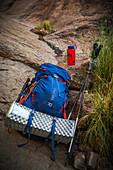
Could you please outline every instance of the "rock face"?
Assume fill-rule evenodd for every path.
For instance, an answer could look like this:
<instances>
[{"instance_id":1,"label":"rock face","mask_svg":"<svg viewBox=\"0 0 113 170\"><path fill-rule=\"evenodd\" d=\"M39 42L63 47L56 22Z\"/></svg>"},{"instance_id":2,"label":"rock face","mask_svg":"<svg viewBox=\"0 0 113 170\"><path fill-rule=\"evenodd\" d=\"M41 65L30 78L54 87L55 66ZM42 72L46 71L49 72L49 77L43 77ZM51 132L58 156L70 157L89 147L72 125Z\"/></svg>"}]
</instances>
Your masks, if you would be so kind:
<instances>
[{"instance_id":1,"label":"rock face","mask_svg":"<svg viewBox=\"0 0 113 170\"><path fill-rule=\"evenodd\" d=\"M91 102L89 98L90 98L90 95L85 93L84 98L82 105L81 112L82 113L87 114L85 113L92 112L93 111L93 107ZM80 91L70 90L70 96L68 104L66 110L67 110L67 114L68 116L71 111L75 101L79 92ZM76 118L80 104L81 99L81 95L75 107L74 108L70 118L72 120L76 120ZM85 116L82 114L83 115L80 114L79 118L80 120L81 116ZM87 121L85 122L84 120L84 126Z\"/></svg>"},{"instance_id":2,"label":"rock face","mask_svg":"<svg viewBox=\"0 0 113 170\"><path fill-rule=\"evenodd\" d=\"M0 1L1 11L4 12L9 15L12 15L12 17L20 19L21 21L32 22L33 24L39 22L46 20L49 20L51 24L60 29L64 28L66 26L67 30L71 29L69 34L69 31L64 32L64 35L73 34L72 31L72 24L73 26L73 30L75 30L75 35L77 30L76 29L78 26L82 31L82 29L86 29L87 30L91 25L95 24L95 20L102 16L108 15L112 9L113 2L110 0L103 0L105 1L97 0L93 1L87 0L80 0L82 1L74 0L69 0L71 1L65 0L59 0L61 1L55 0L46 0L42 1L38 0L30 1L32 0L21 0L21 4L19 0L3 0L5 1Z\"/></svg>"},{"instance_id":3,"label":"rock face","mask_svg":"<svg viewBox=\"0 0 113 170\"><path fill-rule=\"evenodd\" d=\"M38 70L39 65L46 62L50 62L57 65L57 61L54 56L54 52L46 43L39 41L37 37L32 33L29 31L29 27L24 26L12 20L6 16L2 14L0 16L0 24L1 22L0 31L0 75L1 79L0 98L0 110L2 113L6 113L12 101L16 100L17 97L24 83L28 77L30 77L34 76L36 70Z\"/></svg>"},{"instance_id":4,"label":"rock face","mask_svg":"<svg viewBox=\"0 0 113 170\"><path fill-rule=\"evenodd\" d=\"M17 61L13 61L9 59L1 57L0 58L1 67L0 70L1 83L0 94L0 112L6 114L11 103L16 100L18 95L21 90L22 87L24 83L28 77L32 77L33 76L35 72L33 68L31 68L28 66L22 63Z\"/></svg>"},{"instance_id":5,"label":"rock face","mask_svg":"<svg viewBox=\"0 0 113 170\"><path fill-rule=\"evenodd\" d=\"M37 70L38 66L44 62L50 62L56 64L58 63L54 57L54 53L52 49L45 43L38 40L38 37L29 31L29 28L22 25L12 20L1 14L0 17L0 24L1 22L0 31L1 35L0 36L0 55L9 59L23 63L24 63Z\"/></svg>"},{"instance_id":6,"label":"rock face","mask_svg":"<svg viewBox=\"0 0 113 170\"><path fill-rule=\"evenodd\" d=\"M0 1L0 11L4 12L5 13L11 17L30 26L32 30L37 24L41 23L45 20L49 20L51 25L55 27L57 31L54 33L45 37L45 41L58 48L64 53L57 55L57 60L63 59L64 54L66 53L67 47L69 45L77 45L77 56L88 57L90 53L90 49L91 49L96 37L99 36L94 31L98 29L97 24L99 20L99 19L105 16L111 17L112 13L113 1L109 0L103 0L105 1L97 0L93 1L87 0L80 0L82 1L74 0L59 0L61 1L55 0L42 0L44 1L38 0L21 0L21 4L19 0L3 0L5 1Z\"/></svg>"},{"instance_id":7,"label":"rock face","mask_svg":"<svg viewBox=\"0 0 113 170\"><path fill-rule=\"evenodd\" d=\"M82 64L81 65L77 64L76 63L76 67L71 67L70 66L69 71L71 75L71 80L72 80L70 85L70 89L73 89L80 90L81 87L86 77L89 66L90 59L89 61L89 59L85 61L85 59L83 62L83 58L81 62ZM91 83L91 78L90 81L89 80L87 86L90 87Z\"/></svg>"}]
</instances>

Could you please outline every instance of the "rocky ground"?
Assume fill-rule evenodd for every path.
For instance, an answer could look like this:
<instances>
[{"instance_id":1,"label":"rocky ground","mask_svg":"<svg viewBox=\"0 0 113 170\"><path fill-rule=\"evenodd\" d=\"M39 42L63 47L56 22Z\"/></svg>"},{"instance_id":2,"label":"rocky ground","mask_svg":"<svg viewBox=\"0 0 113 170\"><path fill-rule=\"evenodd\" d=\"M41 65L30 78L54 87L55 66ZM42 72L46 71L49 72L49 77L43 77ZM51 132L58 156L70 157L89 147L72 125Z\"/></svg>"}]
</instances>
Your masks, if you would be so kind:
<instances>
[{"instance_id":1,"label":"rocky ground","mask_svg":"<svg viewBox=\"0 0 113 170\"><path fill-rule=\"evenodd\" d=\"M65 152L66 153L65 145L61 144L58 144L55 148L55 152L56 162L53 162L51 158L51 142L49 141L45 142L40 139L41 138L36 137L32 137L30 143L24 147L20 148L18 148L18 145L27 141L27 138L24 137L17 132L18 131L12 130L10 128L10 133L8 133L8 129L4 127L4 121L2 120L0 120L0 131L1 135L0 140L0 169L3 170L9 170L9 169L13 170L17 169L18 170L24 170L22 169L29 170L29 169L36 170L51 170L56 169L54 170L62 169L60 170L68 169L73 170L73 168L72 166L68 166L66 169L65 165L64 167L66 158Z\"/></svg>"},{"instance_id":2,"label":"rocky ground","mask_svg":"<svg viewBox=\"0 0 113 170\"><path fill-rule=\"evenodd\" d=\"M71 166L65 167L66 151L64 144L59 144L55 146L56 163L51 160L51 141L46 142L42 142L42 140L36 137L32 137L31 142L23 148L19 148L16 146L28 140L16 131L10 129L10 134L4 126L4 117L7 112L10 105L17 97L25 81L28 77L32 78L41 63L50 62L58 65L68 70L71 75L72 79L70 90L71 95L67 111L69 113L83 81L87 73L87 69L89 64L89 57L94 41L98 38L97 29L98 31L97 23L102 17L106 16L110 17L113 3L109 0L101 1L102 0L90 1L86 0L78 1L71 0L69 1L65 0L57 1L48 0L43 1L37 0L29 1L31 0L0 0L0 22L0 75L1 79L0 98L0 170L18 169L16 170L25 169L25 170L32 169L44 170L70 169L68 170L75 169ZM94 153L89 146L85 147L76 143L75 150L75 158L74 167L82 170L92 169L103 170L112 169L112 165L104 158L99 159L98 154ZM56 32L47 35L43 37L43 40L39 40L39 36L29 30L36 28L37 24L42 22L45 20L49 20L52 25L54 25ZM67 50L68 45L74 45L77 44L76 57L76 62L75 66L70 67L64 62L64 56ZM85 94L85 100L81 112L88 112L92 110L92 106L88 94ZM90 87L93 79L91 76L88 86ZM75 112L70 119L76 120Z\"/></svg>"},{"instance_id":3,"label":"rocky ground","mask_svg":"<svg viewBox=\"0 0 113 170\"><path fill-rule=\"evenodd\" d=\"M1 80L1 85L0 92L1 96L0 101L0 105L1 115L5 115L7 112L10 105L17 97L25 81L28 77L32 78L41 63L45 62L50 62L54 64L58 64L59 63L55 57L56 55L52 49L43 41L39 41L37 36L30 31L29 27L23 25L11 19L3 14L1 14L0 19L2 24L0 28L0 62L1 66L0 70ZM0 168L4 170L9 169L41 169L73 169L72 165L67 167L64 166L66 157L65 152L66 154L65 145L61 144L55 147L56 162L54 163L51 159L51 142L43 142L36 138L31 140L30 144L25 147L19 149L17 146L19 143L23 143L26 139L17 132L11 129L9 134L8 131L4 126L4 120L2 116L0 118L0 124L1 128L0 129L1 133L0 148ZM59 65L63 67L69 71L74 74L76 68L69 68L66 63L63 66L61 61ZM84 78L86 74L82 74L81 70L82 77L83 75L82 81L78 82L79 77L75 79L77 84L76 88L79 89ZM71 87L74 88L74 79ZM70 101L72 106L73 101L74 100ZM77 118L73 115L73 119ZM70 92L73 94L75 93L72 91ZM69 111L72 108L68 108ZM78 65L80 64L78 61ZM32 166L31 161L33 164Z\"/></svg>"}]
</instances>

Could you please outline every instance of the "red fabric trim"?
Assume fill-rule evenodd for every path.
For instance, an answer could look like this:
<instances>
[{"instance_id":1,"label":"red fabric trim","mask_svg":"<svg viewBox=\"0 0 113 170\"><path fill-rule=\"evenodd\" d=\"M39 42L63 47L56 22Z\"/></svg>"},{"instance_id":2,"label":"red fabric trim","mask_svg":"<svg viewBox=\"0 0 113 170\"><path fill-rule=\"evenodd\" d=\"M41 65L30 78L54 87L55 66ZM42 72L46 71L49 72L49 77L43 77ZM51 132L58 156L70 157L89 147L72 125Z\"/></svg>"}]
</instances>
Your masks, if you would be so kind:
<instances>
[{"instance_id":1,"label":"red fabric trim","mask_svg":"<svg viewBox=\"0 0 113 170\"><path fill-rule=\"evenodd\" d=\"M40 70L46 71L46 69L40 68Z\"/></svg>"},{"instance_id":2,"label":"red fabric trim","mask_svg":"<svg viewBox=\"0 0 113 170\"><path fill-rule=\"evenodd\" d=\"M66 105L66 101L64 104L64 119L67 119L65 109Z\"/></svg>"},{"instance_id":3,"label":"red fabric trim","mask_svg":"<svg viewBox=\"0 0 113 170\"><path fill-rule=\"evenodd\" d=\"M65 102L60 111L60 114L64 108L64 119L67 119L65 110L66 104L66 102Z\"/></svg>"},{"instance_id":4,"label":"red fabric trim","mask_svg":"<svg viewBox=\"0 0 113 170\"><path fill-rule=\"evenodd\" d=\"M64 110L64 119L67 119L65 109Z\"/></svg>"},{"instance_id":5,"label":"red fabric trim","mask_svg":"<svg viewBox=\"0 0 113 170\"><path fill-rule=\"evenodd\" d=\"M66 75L70 78L71 78L68 74Z\"/></svg>"},{"instance_id":6,"label":"red fabric trim","mask_svg":"<svg viewBox=\"0 0 113 170\"><path fill-rule=\"evenodd\" d=\"M44 75L45 79L47 76L48 75Z\"/></svg>"},{"instance_id":7,"label":"red fabric trim","mask_svg":"<svg viewBox=\"0 0 113 170\"><path fill-rule=\"evenodd\" d=\"M69 81L67 80L65 81L69 83Z\"/></svg>"},{"instance_id":8,"label":"red fabric trim","mask_svg":"<svg viewBox=\"0 0 113 170\"><path fill-rule=\"evenodd\" d=\"M34 92L32 95L32 101L34 104Z\"/></svg>"},{"instance_id":9,"label":"red fabric trim","mask_svg":"<svg viewBox=\"0 0 113 170\"><path fill-rule=\"evenodd\" d=\"M60 109L60 113L61 113L64 107L62 105L61 111Z\"/></svg>"},{"instance_id":10,"label":"red fabric trim","mask_svg":"<svg viewBox=\"0 0 113 170\"><path fill-rule=\"evenodd\" d=\"M66 84L67 83L59 79L57 79L57 80Z\"/></svg>"}]
</instances>

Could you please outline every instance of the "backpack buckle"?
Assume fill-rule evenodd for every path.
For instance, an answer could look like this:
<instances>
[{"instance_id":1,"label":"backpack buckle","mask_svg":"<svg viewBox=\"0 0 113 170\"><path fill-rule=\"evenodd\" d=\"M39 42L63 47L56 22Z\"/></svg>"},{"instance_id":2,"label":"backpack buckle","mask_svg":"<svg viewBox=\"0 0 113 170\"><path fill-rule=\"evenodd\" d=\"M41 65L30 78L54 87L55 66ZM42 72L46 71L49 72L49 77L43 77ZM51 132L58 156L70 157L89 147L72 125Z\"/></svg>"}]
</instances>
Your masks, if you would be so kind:
<instances>
[{"instance_id":1,"label":"backpack buckle","mask_svg":"<svg viewBox=\"0 0 113 170\"><path fill-rule=\"evenodd\" d=\"M53 77L55 78L59 78L58 77L55 73Z\"/></svg>"}]
</instances>

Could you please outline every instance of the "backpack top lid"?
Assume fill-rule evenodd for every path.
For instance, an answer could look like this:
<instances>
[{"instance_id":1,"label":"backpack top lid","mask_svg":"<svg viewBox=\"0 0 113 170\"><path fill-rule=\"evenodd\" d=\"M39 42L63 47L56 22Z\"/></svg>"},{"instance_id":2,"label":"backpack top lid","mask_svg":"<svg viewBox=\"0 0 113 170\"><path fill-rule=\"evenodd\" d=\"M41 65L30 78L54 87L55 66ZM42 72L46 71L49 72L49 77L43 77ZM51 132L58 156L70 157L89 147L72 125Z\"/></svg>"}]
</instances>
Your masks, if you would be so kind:
<instances>
[{"instance_id":1,"label":"backpack top lid","mask_svg":"<svg viewBox=\"0 0 113 170\"><path fill-rule=\"evenodd\" d=\"M54 77L57 76L56 78L57 78L65 82L71 82L71 77L67 71L68 70L66 70L61 67L54 65L50 63L45 63L41 65L38 70L35 74L35 80L38 81L39 79L44 77L45 75Z\"/></svg>"}]
</instances>

